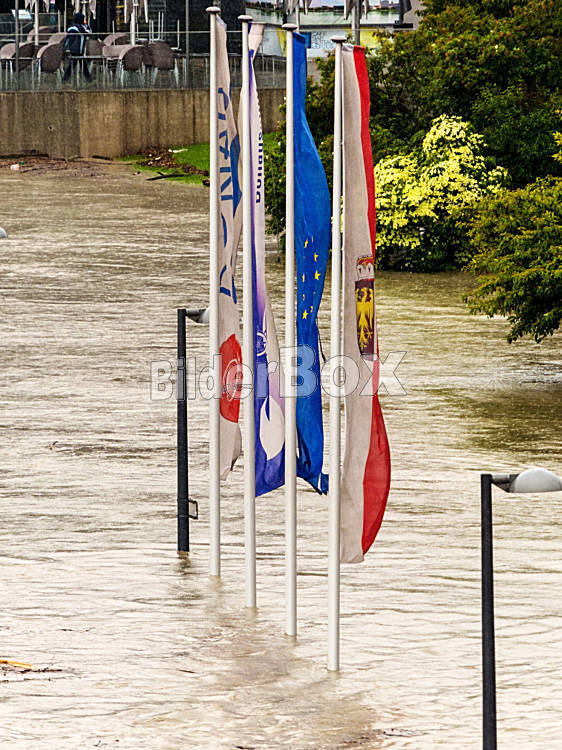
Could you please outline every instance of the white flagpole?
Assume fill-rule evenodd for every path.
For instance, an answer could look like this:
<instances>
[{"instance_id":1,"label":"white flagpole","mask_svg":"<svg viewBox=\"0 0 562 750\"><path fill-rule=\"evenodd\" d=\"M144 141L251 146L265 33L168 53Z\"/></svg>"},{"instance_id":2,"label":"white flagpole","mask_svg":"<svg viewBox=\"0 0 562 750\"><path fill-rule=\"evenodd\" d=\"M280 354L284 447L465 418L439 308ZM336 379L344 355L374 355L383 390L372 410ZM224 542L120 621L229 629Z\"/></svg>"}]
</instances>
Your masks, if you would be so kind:
<instances>
[{"instance_id":1,"label":"white flagpole","mask_svg":"<svg viewBox=\"0 0 562 750\"><path fill-rule=\"evenodd\" d=\"M297 2L295 8L295 21L296 29L297 33L300 33L300 0L297 0Z\"/></svg>"},{"instance_id":2,"label":"white flagpole","mask_svg":"<svg viewBox=\"0 0 562 750\"><path fill-rule=\"evenodd\" d=\"M295 267L294 222L294 106L293 83L293 32L297 28L295 24L286 24L282 26L286 33L287 48L286 65L286 235L285 278L285 479L285 572L286 594L286 634L295 637L297 630L297 501L296 478L296 391L293 381L293 364L295 344Z\"/></svg>"},{"instance_id":3,"label":"white flagpole","mask_svg":"<svg viewBox=\"0 0 562 750\"><path fill-rule=\"evenodd\" d=\"M335 383L336 368L332 366L330 390L330 434L328 560L328 670L338 671L340 662L340 540L341 432L340 427L341 391L340 386ZM341 252L342 140L342 45L345 40L344 36L336 36L331 39L335 45L334 133L332 228L331 328L330 356L332 361L341 354Z\"/></svg>"},{"instance_id":4,"label":"white flagpole","mask_svg":"<svg viewBox=\"0 0 562 750\"><path fill-rule=\"evenodd\" d=\"M209 480L210 516L210 564L209 571L211 576L219 577L221 573L220 524L220 408L221 374L218 366L219 344L219 192L218 169L218 143L217 122L218 118L217 95L217 70L216 19L220 9L216 7L208 7L210 26L210 293L209 302L210 306L209 353L210 366L213 373L213 395L209 402Z\"/></svg>"},{"instance_id":5,"label":"white flagpole","mask_svg":"<svg viewBox=\"0 0 562 750\"><path fill-rule=\"evenodd\" d=\"M245 394L244 403L244 508L245 530L245 572L246 606L252 608L256 607L256 537L255 514L255 440L253 374L253 294L252 219L250 111L249 26L252 16L242 15L237 18L242 23L242 87L240 105L242 109L243 227L243 353Z\"/></svg>"}]
</instances>

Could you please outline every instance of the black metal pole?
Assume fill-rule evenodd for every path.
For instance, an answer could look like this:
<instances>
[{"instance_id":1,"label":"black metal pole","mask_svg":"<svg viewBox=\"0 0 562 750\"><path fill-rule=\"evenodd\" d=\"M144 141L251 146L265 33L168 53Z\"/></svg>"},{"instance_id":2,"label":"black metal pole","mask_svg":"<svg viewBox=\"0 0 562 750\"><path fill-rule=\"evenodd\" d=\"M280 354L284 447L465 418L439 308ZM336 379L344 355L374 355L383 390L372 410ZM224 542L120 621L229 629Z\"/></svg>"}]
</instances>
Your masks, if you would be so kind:
<instances>
[{"instance_id":1,"label":"black metal pole","mask_svg":"<svg viewBox=\"0 0 562 750\"><path fill-rule=\"evenodd\" d=\"M481 524L482 546L482 651L483 677L483 750L497 750L496 706L495 651L494 618L493 565L492 499L492 476L488 474L481 474Z\"/></svg>"},{"instance_id":2,"label":"black metal pole","mask_svg":"<svg viewBox=\"0 0 562 750\"><path fill-rule=\"evenodd\" d=\"M177 541L178 552L189 551L189 511L188 488L188 450L186 372L186 309L177 309L177 381L176 388L177 410Z\"/></svg>"}]
</instances>

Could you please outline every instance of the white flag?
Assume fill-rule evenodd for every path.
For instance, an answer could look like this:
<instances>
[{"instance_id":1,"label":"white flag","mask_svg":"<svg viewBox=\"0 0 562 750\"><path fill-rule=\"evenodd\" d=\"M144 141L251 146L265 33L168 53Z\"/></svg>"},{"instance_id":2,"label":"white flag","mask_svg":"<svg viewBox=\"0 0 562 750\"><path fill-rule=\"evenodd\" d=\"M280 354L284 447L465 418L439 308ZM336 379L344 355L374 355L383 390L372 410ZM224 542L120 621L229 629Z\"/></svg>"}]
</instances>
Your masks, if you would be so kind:
<instances>
[{"instance_id":1,"label":"white flag","mask_svg":"<svg viewBox=\"0 0 562 750\"><path fill-rule=\"evenodd\" d=\"M235 283L236 256L242 227L242 197L239 176L240 144L235 122L231 97L230 75L227 48L227 32L225 23L217 16L217 72L218 150L218 183L220 210L219 241L219 349L221 357L222 383L220 406L220 472L222 480L226 477L241 453L241 435L239 425L241 370L242 355L240 343L240 330Z\"/></svg>"}]
</instances>

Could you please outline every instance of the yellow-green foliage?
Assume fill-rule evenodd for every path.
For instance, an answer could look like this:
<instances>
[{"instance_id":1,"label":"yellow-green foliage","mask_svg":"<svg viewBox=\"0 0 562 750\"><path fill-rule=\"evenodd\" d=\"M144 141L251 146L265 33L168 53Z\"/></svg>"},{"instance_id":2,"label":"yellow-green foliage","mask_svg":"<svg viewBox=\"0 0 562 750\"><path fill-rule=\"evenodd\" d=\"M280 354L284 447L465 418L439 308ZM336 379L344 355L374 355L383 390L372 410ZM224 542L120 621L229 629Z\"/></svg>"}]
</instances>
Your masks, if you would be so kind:
<instances>
[{"instance_id":1,"label":"yellow-green foliage","mask_svg":"<svg viewBox=\"0 0 562 750\"><path fill-rule=\"evenodd\" d=\"M554 132L554 140L557 146L561 149L552 156L558 162L562 164L562 132ZM562 111L558 110L557 115L562 118Z\"/></svg>"},{"instance_id":2,"label":"yellow-green foliage","mask_svg":"<svg viewBox=\"0 0 562 750\"><path fill-rule=\"evenodd\" d=\"M485 145L482 137L472 131L469 125L460 118L445 115L435 119L418 152L381 159L375 167L375 182L377 201L377 254L379 267L411 270L431 270L463 265L469 252L465 232L462 227L463 212L484 197L497 193L507 180L507 171L500 167L489 168L483 155Z\"/></svg>"}]
</instances>

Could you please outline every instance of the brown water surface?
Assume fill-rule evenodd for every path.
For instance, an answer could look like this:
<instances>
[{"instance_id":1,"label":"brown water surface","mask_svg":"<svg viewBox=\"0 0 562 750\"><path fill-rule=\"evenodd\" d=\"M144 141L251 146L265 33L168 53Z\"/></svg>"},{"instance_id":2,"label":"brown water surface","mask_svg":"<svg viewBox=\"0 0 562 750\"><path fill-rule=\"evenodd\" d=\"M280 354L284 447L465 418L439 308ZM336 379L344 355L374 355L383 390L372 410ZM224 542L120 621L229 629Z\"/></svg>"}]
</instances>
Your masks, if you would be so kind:
<instances>
[{"instance_id":1,"label":"brown water surface","mask_svg":"<svg viewBox=\"0 0 562 750\"><path fill-rule=\"evenodd\" d=\"M504 321L469 317L460 297L473 281L461 274L420 275L378 274L378 307L382 353L407 352L397 372L407 394L382 398L392 451L394 481L382 530L364 565L344 567L342 574L342 671L338 676L326 672L326 500L301 486L299 496L299 636L296 644L284 637L283 491L258 500L258 612L244 611L242 464L236 467L223 494L223 579L217 584L208 578L207 404L190 402L191 495L199 501L200 520L192 525L192 555L182 560L175 553L175 400L150 400L150 362L175 358L175 307L203 303L207 296L207 194L203 188L146 181L145 176L117 172L92 178L0 173L0 221L11 237L0 242L1 343L0 574L1 583L0 658L29 662L41 672L0 672L0 737L2 748L146 748L150 750L196 748L478 748L481 734L479 471L514 471L536 463L562 473L560 441L562 338L507 345ZM494 492L499 737L503 748L559 748L562 711L561 495L511 499L498 490ZM207 351L206 328L189 325L189 350L204 362ZM281 322L283 269L272 252L269 271ZM328 349L328 298L322 312L323 341Z\"/></svg>"}]
</instances>

